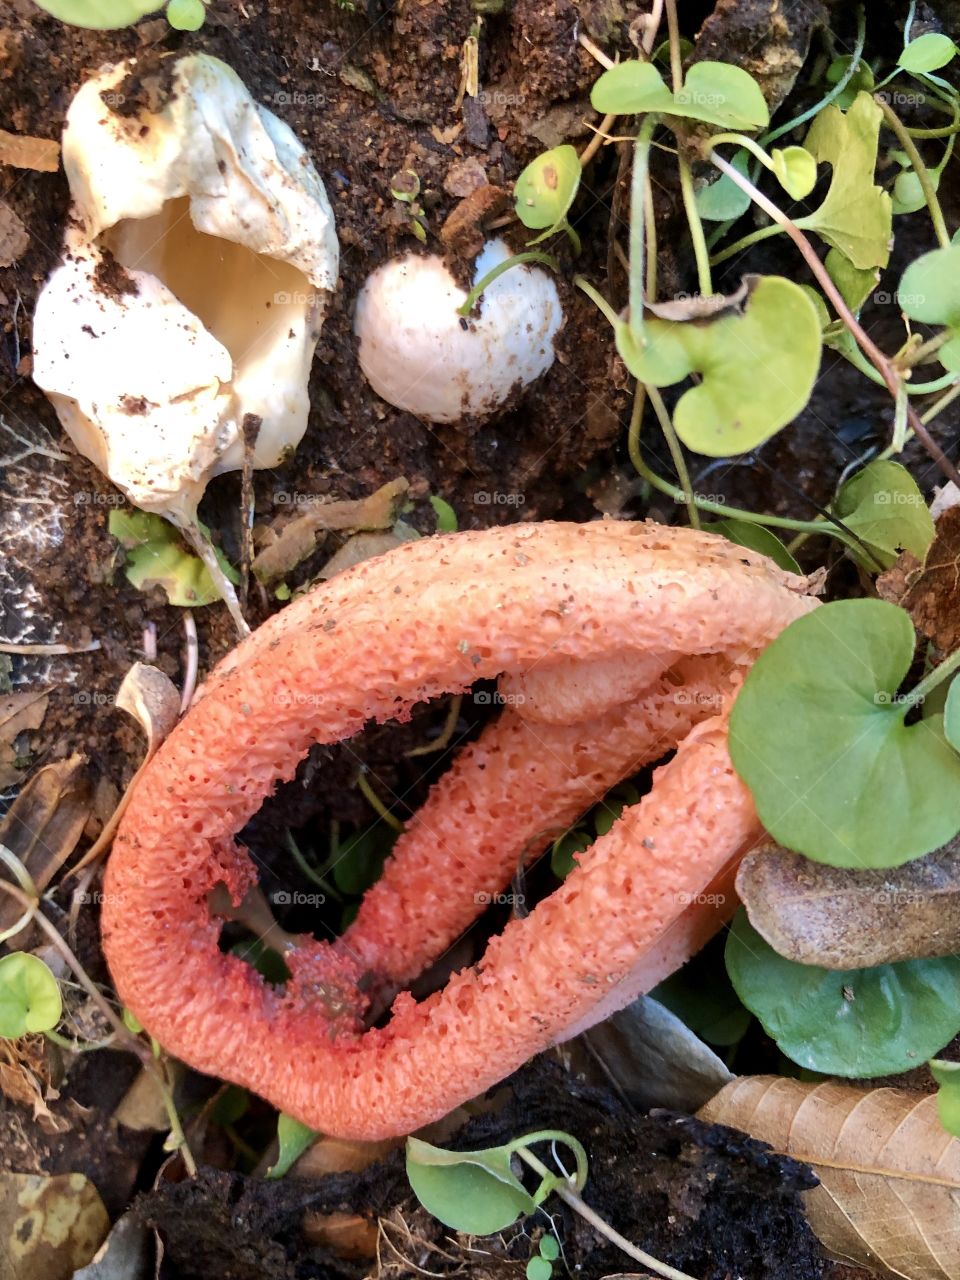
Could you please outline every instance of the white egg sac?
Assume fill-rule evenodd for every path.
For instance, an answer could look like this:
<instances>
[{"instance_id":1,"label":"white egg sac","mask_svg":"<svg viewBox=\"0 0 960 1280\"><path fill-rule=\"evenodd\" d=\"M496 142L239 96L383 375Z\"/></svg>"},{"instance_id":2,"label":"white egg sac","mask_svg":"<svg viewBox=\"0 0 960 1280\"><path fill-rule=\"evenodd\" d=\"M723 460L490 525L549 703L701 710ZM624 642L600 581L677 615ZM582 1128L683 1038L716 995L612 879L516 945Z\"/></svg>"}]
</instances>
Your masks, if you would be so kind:
<instances>
[{"instance_id":1,"label":"white egg sac","mask_svg":"<svg viewBox=\"0 0 960 1280\"><path fill-rule=\"evenodd\" d=\"M410 254L385 262L368 277L357 300L355 324L361 369L375 391L386 401L429 422L450 423L467 416L488 416L498 409L516 389L525 388L549 368L555 357L553 340L564 318L556 286L547 271L524 264L511 267L485 288L482 299L468 319L457 314L467 297L439 256ZM512 254L503 239L488 241L475 263L474 284Z\"/></svg>"},{"instance_id":2,"label":"white egg sac","mask_svg":"<svg viewBox=\"0 0 960 1280\"><path fill-rule=\"evenodd\" d=\"M251 460L256 468L274 466L298 445L307 425L309 372L328 299L338 283L338 245L332 213L322 182L290 127L255 102L234 71L216 58L201 54L176 61L167 100L158 111L123 112L123 83L136 63L105 67L82 86L69 108L63 142L64 163L73 201L62 261L38 299L34 322L34 380L47 392L73 442L138 506L189 525L210 476L244 465L244 422L261 420Z\"/></svg>"}]
</instances>

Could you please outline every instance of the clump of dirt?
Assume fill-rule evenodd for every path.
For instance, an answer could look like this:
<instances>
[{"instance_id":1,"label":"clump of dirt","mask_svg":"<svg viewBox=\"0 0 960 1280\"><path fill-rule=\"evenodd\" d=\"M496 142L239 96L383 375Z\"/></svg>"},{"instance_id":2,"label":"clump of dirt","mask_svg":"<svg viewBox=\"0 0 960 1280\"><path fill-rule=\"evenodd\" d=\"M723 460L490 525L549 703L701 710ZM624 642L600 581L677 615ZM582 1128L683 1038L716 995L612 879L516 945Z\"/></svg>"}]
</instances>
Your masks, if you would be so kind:
<instances>
[{"instance_id":1,"label":"clump of dirt","mask_svg":"<svg viewBox=\"0 0 960 1280\"><path fill-rule=\"evenodd\" d=\"M509 1081L509 1099L471 1122L447 1145L464 1150L496 1146L527 1132L558 1127L581 1139L590 1157L590 1172L583 1198L602 1218L638 1247L677 1268L707 1280L820 1280L824 1269L818 1246L802 1214L800 1193L817 1183L810 1170L733 1130L666 1113L639 1116L610 1095L577 1084L544 1057ZM270 1184L208 1170L191 1182L164 1184L137 1200L136 1212L162 1235L167 1259L182 1280L205 1280L210 1274L241 1280L296 1280L319 1276L351 1278L370 1273L369 1265L337 1257L303 1240L302 1223L305 1212L346 1213L384 1222L383 1274L407 1275L422 1267L439 1276L466 1271L478 1280L521 1273L539 1228L556 1231L569 1274L597 1277L635 1269L633 1262L557 1198L549 1200L545 1215L481 1240L457 1236L425 1213L410 1192L400 1151L363 1172ZM410 1250L404 1270L404 1241Z\"/></svg>"}]
</instances>

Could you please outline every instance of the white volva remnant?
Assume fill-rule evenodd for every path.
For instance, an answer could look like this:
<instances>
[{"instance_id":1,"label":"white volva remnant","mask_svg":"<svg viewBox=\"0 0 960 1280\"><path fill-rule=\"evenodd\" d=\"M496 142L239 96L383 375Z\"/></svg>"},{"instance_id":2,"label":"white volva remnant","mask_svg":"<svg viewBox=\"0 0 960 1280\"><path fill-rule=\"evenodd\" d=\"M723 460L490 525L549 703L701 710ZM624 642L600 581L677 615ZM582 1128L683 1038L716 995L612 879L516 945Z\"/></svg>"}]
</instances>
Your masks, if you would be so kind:
<instances>
[{"instance_id":1,"label":"white volva remnant","mask_svg":"<svg viewBox=\"0 0 960 1280\"><path fill-rule=\"evenodd\" d=\"M34 323L34 379L49 396L74 443L138 506L189 528L210 477L243 466L243 423L248 414L262 419L253 457L254 467L273 467L300 442L307 424L309 371L329 297L338 282L338 245L330 203L313 163L289 127L255 101L230 67L212 56L181 57L160 110L129 113L112 109L135 62L104 68L81 88L70 106L62 144L73 204L62 260L38 299Z\"/></svg>"},{"instance_id":2,"label":"white volva remnant","mask_svg":"<svg viewBox=\"0 0 960 1280\"><path fill-rule=\"evenodd\" d=\"M466 416L487 416L501 406L516 387L526 387L550 367L554 359L553 340L564 318L556 286L548 272L524 264L511 267L485 288L479 308L467 320L456 313L467 297L439 256L410 254L385 262L368 277L358 298L355 322L361 368L374 390L387 402L430 422L454 422ZM511 251L502 239L489 240L474 265L474 284L507 258Z\"/></svg>"}]
</instances>

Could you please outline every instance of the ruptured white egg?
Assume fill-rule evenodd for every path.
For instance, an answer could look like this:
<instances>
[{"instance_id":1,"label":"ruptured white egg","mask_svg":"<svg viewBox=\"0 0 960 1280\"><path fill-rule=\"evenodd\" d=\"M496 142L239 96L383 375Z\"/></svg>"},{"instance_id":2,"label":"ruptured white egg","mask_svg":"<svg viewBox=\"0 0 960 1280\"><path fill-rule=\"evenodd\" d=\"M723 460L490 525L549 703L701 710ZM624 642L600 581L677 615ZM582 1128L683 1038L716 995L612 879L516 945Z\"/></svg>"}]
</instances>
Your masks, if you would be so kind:
<instances>
[{"instance_id":1,"label":"ruptured white egg","mask_svg":"<svg viewBox=\"0 0 960 1280\"><path fill-rule=\"evenodd\" d=\"M468 297L439 256L410 253L381 265L367 279L357 300L355 322L361 369L376 393L389 403L428 422L451 423L468 416L487 417L500 408L515 390L529 386L551 366L555 358L554 339L564 319L556 284L546 270L525 263L511 267L485 288L478 308L467 319L457 313ZM489 240L474 265L474 284L512 255L503 239Z\"/></svg>"}]
</instances>

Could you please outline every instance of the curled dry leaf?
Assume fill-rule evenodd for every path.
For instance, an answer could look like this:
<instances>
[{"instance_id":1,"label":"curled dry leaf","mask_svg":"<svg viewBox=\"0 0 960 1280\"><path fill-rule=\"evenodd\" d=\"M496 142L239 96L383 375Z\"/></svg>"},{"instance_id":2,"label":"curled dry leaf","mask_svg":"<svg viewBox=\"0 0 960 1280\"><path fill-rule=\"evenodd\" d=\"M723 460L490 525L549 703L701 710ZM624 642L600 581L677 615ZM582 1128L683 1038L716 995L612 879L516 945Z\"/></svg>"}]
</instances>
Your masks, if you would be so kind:
<instances>
[{"instance_id":1,"label":"curled dry leaf","mask_svg":"<svg viewBox=\"0 0 960 1280\"><path fill-rule=\"evenodd\" d=\"M93 795L84 757L78 754L44 767L33 774L14 801L0 826L0 842L22 862L40 891L45 890L56 874L73 852L91 812ZM23 913L22 906L6 894L0 897L0 932L11 927ZM19 934L9 940L12 949L17 949Z\"/></svg>"},{"instance_id":2,"label":"curled dry leaf","mask_svg":"<svg viewBox=\"0 0 960 1280\"><path fill-rule=\"evenodd\" d=\"M0 165L43 172L56 172L60 166L60 143L55 140L19 135L0 129Z\"/></svg>"},{"instance_id":3,"label":"curled dry leaf","mask_svg":"<svg viewBox=\"0 0 960 1280\"><path fill-rule=\"evenodd\" d=\"M404 531L403 523L399 522L394 529L381 532L369 532L353 534L323 566L317 576L319 580L327 580L363 561L385 554L405 542L413 539L417 535L411 530Z\"/></svg>"},{"instance_id":4,"label":"curled dry leaf","mask_svg":"<svg viewBox=\"0 0 960 1280\"><path fill-rule=\"evenodd\" d=\"M701 1119L737 1128L812 1167L822 1185L803 1194L810 1224L830 1254L842 1261L870 1268L891 1280L954 1280L960 1273L960 1232L955 1228L960 1204L960 1142L946 1133L938 1121L936 1097L887 1088L863 1090L830 1082L816 1085L778 1077L744 1077L728 1085L698 1113Z\"/></svg>"},{"instance_id":5,"label":"curled dry leaf","mask_svg":"<svg viewBox=\"0 0 960 1280\"><path fill-rule=\"evenodd\" d=\"M326 502L319 499L311 504L307 511L290 520L278 534L272 530L267 531L267 540L253 561L252 568L258 580L266 583L280 578L315 551L323 534L335 530L387 529L393 524L399 507L409 490L409 482L400 476L364 499Z\"/></svg>"},{"instance_id":6,"label":"curled dry leaf","mask_svg":"<svg viewBox=\"0 0 960 1280\"><path fill-rule=\"evenodd\" d=\"M180 714L180 694L170 678L158 668L137 661L128 671L116 695L116 706L135 719L146 733L148 742L147 757L152 756L174 727Z\"/></svg>"},{"instance_id":7,"label":"curled dry leaf","mask_svg":"<svg viewBox=\"0 0 960 1280\"><path fill-rule=\"evenodd\" d=\"M9 267L20 258L29 246L30 237L22 221L9 205L0 202L0 267Z\"/></svg>"},{"instance_id":8,"label":"curled dry leaf","mask_svg":"<svg viewBox=\"0 0 960 1280\"><path fill-rule=\"evenodd\" d=\"M573 1072L599 1087L611 1088L641 1108L662 1107L679 1111L694 1111L734 1078L721 1060L676 1015L654 999L644 995L624 1009L560 1047Z\"/></svg>"},{"instance_id":9,"label":"curled dry leaf","mask_svg":"<svg viewBox=\"0 0 960 1280\"><path fill-rule=\"evenodd\" d=\"M851 870L818 863L771 843L749 853L740 866L736 887L755 929L779 954L799 963L831 969L855 969L914 959L950 955L960 950L960 840L954 840L942 849L898 868L882 870Z\"/></svg>"},{"instance_id":10,"label":"curled dry leaf","mask_svg":"<svg viewBox=\"0 0 960 1280\"><path fill-rule=\"evenodd\" d=\"M39 728L44 719L48 704L48 694L42 689L13 692L0 696L0 787L4 788L16 785L22 781L22 771L17 767L18 755L16 740L21 733Z\"/></svg>"},{"instance_id":11,"label":"curled dry leaf","mask_svg":"<svg viewBox=\"0 0 960 1280\"><path fill-rule=\"evenodd\" d=\"M877 579L877 589L880 597L906 608L919 632L932 641L942 653L950 652L960 644L960 506L950 506L937 518L934 538L922 563L909 552L902 552L893 566Z\"/></svg>"}]
</instances>

